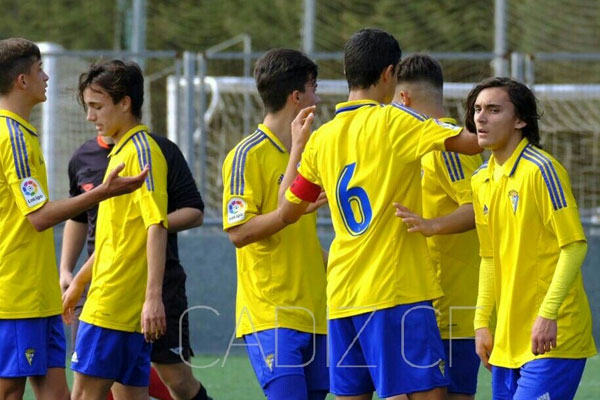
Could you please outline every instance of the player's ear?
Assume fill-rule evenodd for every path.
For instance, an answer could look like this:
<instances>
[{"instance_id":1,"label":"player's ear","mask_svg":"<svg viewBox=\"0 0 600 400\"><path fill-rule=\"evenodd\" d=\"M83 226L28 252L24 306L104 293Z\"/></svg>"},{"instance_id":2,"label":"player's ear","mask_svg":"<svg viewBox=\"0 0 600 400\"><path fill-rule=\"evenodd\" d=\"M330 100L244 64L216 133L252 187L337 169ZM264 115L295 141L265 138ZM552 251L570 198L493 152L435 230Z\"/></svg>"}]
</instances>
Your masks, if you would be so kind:
<instances>
[{"instance_id":1,"label":"player's ear","mask_svg":"<svg viewBox=\"0 0 600 400\"><path fill-rule=\"evenodd\" d=\"M404 90L400 90L400 97L403 105L409 107L410 107L411 103L411 100L408 92Z\"/></svg>"},{"instance_id":2,"label":"player's ear","mask_svg":"<svg viewBox=\"0 0 600 400\"><path fill-rule=\"evenodd\" d=\"M384 69L381 74L380 79L382 82L387 82L391 80L394 76L396 73L396 69L394 65L390 65Z\"/></svg>"},{"instance_id":3,"label":"player's ear","mask_svg":"<svg viewBox=\"0 0 600 400\"><path fill-rule=\"evenodd\" d=\"M294 90L290 95L291 100L294 105L298 105L300 102L301 98L301 94L302 92L298 90Z\"/></svg>"},{"instance_id":4,"label":"player's ear","mask_svg":"<svg viewBox=\"0 0 600 400\"><path fill-rule=\"evenodd\" d=\"M119 107L120 106L122 111L125 112L129 112L131 109L131 98L128 96L124 96L119 103Z\"/></svg>"},{"instance_id":5,"label":"player's ear","mask_svg":"<svg viewBox=\"0 0 600 400\"><path fill-rule=\"evenodd\" d=\"M526 122L519 119L517 119L517 121L515 125L515 129L523 129L527 124Z\"/></svg>"},{"instance_id":6,"label":"player's ear","mask_svg":"<svg viewBox=\"0 0 600 400\"><path fill-rule=\"evenodd\" d=\"M16 78L14 84L14 86L19 87L17 88L24 89L27 85L27 78L26 74L19 74Z\"/></svg>"}]
</instances>

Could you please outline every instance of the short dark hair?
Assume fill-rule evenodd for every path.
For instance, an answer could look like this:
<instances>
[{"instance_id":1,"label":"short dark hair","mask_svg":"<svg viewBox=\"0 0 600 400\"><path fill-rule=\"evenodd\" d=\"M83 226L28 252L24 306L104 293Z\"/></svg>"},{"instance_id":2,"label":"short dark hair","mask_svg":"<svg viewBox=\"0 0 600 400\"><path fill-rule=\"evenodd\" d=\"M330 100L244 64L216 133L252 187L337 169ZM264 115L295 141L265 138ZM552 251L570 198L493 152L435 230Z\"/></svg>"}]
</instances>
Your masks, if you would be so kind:
<instances>
[{"instance_id":1,"label":"short dark hair","mask_svg":"<svg viewBox=\"0 0 600 400\"><path fill-rule=\"evenodd\" d=\"M472 132L476 132L476 128L474 120L474 108L475 102L478 96L484 89L491 88L503 88L507 93L511 102L514 106L516 116L522 121L526 123L525 127L521 129L523 136L528 139L530 143L537 147L541 148L538 121L540 117L537 108L537 100L533 93L527 86L522 83L512 79L503 77L492 77L484 80L475 86L468 95L466 103L465 125L468 130Z\"/></svg>"},{"instance_id":2,"label":"short dark hair","mask_svg":"<svg viewBox=\"0 0 600 400\"><path fill-rule=\"evenodd\" d=\"M25 74L29 72L33 63L41 59L40 51L37 45L31 41L21 38L9 38L0 41L0 95L6 95L12 90L15 79L21 74Z\"/></svg>"},{"instance_id":3,"label":"short dark hair","mask_svg":"<svg viewBox=\"0 0 600 400\"><path fill-rule=\"evenodd\" d=\"M267 52L257 61L255 66L254 75L258 91L263 102L266 112L270 113L279 111L285 106L288 96L296 90L304 92L306 83L317 80L318 68L315 63L300 51L289 49L272 49Z\"/></svg>"},{"instance_id":4,"label":"short dark hair","mask_svg":"<svg viewBox=\"0 0 600 400\"><path fill-rule=\"evenodd\" d=\"M368 28L360 30L352 35L345 44L344 49L344 67L346 79L350 90L355 89L365 89L377 83L383 70L392 64L395 68L401 57L401 49L396 39L391 34L379 29Z\"/></svg>"},{"instance_id":5,"label":"short dark hair","mask_svg":"<svg viewBox=\"0 0 600 400\"><path fill-rule=\"evenodd\" d=\"M81 105L87 110L87 107L84 102L83 93L86 88L96 85L106 92L112 99L114 104L120 101L126 96L130 97L131 101L131 113L140 121L142 114L142 107L144 99L144 80L142 72L140 68L135 62L114 59L112 60L105 60L91 65L88 71L80 75L78 89L78 98Z\"/></svg>"},{"instance_id":6,"label":"short dark hair","mask_svg":"<svg viewBox=\"0 0 600 400\"><path fill-rule=\"evenodd\" d=\"M415 53L403 59L399 64L398 79L399 82L411 83L416 82L427 82L437 89L442 90L444 81L442 68L439 62L427 54Z\"/></svg>"}]
</instances>

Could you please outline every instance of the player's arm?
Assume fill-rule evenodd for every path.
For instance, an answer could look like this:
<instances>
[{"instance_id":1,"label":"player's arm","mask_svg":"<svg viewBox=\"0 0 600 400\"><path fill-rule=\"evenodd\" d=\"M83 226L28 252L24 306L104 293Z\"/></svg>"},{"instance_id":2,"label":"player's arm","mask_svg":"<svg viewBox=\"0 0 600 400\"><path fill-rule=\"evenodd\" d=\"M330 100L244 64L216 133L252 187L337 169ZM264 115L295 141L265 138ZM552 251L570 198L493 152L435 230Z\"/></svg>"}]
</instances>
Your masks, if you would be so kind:
<instances>
[{"instance_id":1,"label":"player's arm","mask_svg":"<svg viewBox=\"0 0 600 400\"><path fill-rule=\"evenodd\" d=\"M148 173L148 167L144 168L139 175L128 177L121 177L117 174L125 167L123 163L111 171L104 182L94 189L75 197L45 203L42 207L28 214L27 218L36 230L41 232L61 222L80 214L100 202L109 198L134 191L142 185Z\"/></svg>"},{"instance_id":2,"label":"player's arm","mask_svg":"<svg viewBox=\"0 0 600 400\"><path fill-rule=\"evenodd\" d=\"M72 219L66 221L63 232L60 265L60 285L63 293L67 290L73 279L72 273L75 267L80 254L84 246L87 234L87 223L83 223Z\"/></svg>"},{"instance_id":3,"label":"player's arm","mask_svg":"<svg viewBox=\"0 0 600 400\"><path fill-rule=\"evenodd\" d=\"M466 130L464 127L459 134L451 137L447 138L444 143L446 150L450 152L456 152L469 155L473 155L481 153L483 150L478 144L477 135Z\"/></svg>"},{"instance_id":4,"label":"player's arm","mask_svg":"<svg viewBox=\"0 0 600 400\"><path fill-rule=\"evenodd\" d=\"M540 308L532 329L532 352L536 355L548 352L557 345L557 325L558 311L569 291L579 272L584 261L587 250L587 243L584 241L576 241L561 247L558 262L551 283Z\"/></svg>"},{"instance_id":5,"label":"player's arm","mask_svg":"<svg viewBox=\"0 0 600 400\"><path fill-rule=\"evenodd\" d=\"M451 213L437 218L426 219L400 204L395 202L394 207L396 208L395 215L403 220L409 227L408 232L419 232L427 237L438 235L462 233L471 230L475 228L475 218L472 203L463 204Z\"/></svg>"},{"instance_id":6,"label":"player's arm","mask_svg":"<svg viewBox=\"0 0 600 400\"><path fill-rule=\"evenodd\" d=\"M494 262L492 257L482 257L480 266L477 304L477 308L475 312L474 327L475 331L476 351L482 362L487 369L491 371L491 366L488 361L493 347L493 338L489 328L490 320L495 304L495 275Z\"/></svg>"},{"instance_id":7,"label":"player's arm","mask_svg":"<svg viewBox=\"0 0 600 400\"><path fill-rule=\"evenodd\" d=\"M168 214L168 233L175 233L186 230L194 228L202 225L203 221L203 213L200 209L192 207L185 207L174 211Z\"/></svg>"},{"instance_id":8,"label":"player's arm","mask_svg":"<svg viewBox=\"0 0 600 400\"><path fill-rule=\"evenodd\" d=\"M146 340L150 342L155 340L162 336L166 330L166 319L162 296L163 281L166 259L167 229L161 224L153 224L148 227L147 246L147 262L148 266L147 277L147 284L141 318L142 331Z\"/></svg>"},{"instance_id":9,"label":"player's arm","mask_svg":"<svg viewBox=\"0 0 600 400\"><path fill-rule=\"evenodd\" d=\"M87 284L91 281L92 277L93 266L95 258L95 253L93 253L79 270L69 286L62 295L63 307L63 319L66 324L72 323L74 316L74 309L82 295Z\"/></svg>"}]
</instances>

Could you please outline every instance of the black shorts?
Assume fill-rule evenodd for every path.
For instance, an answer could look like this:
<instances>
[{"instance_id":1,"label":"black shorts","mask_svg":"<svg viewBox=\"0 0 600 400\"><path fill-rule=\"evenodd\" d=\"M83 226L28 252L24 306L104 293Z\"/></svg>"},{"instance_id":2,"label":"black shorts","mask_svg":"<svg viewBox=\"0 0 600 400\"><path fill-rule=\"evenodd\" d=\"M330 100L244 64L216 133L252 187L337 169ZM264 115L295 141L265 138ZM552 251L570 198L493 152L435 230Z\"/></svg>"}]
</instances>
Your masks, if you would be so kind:
<instances>
[{"instance_id":1,"label":"black shorts","mask_svg":"<svg viewBox=\"0 0 600 400\"><path fill-rule=\"evenodd\" d=\"M166 315L167 330L165 335L153 343L151 357L151 361L160 364L173 364L180 363L184 360L188 361L193 354L190 344L189 337L189 330L188 313L185 313L188 307L185 287L186 275L182 267L178 266L168 266L165 271L163 286L163 299ZM183 318L180 317L184 314Z\"/></svg>"}]
</instances>

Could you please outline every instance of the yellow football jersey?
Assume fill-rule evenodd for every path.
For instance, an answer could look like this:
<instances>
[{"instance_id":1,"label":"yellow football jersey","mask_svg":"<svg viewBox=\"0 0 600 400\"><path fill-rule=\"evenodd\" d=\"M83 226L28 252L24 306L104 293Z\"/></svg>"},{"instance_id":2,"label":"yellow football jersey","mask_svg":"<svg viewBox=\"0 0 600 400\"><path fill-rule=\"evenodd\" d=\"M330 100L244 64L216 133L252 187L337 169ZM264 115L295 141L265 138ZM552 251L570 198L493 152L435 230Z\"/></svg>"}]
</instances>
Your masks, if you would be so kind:
<instances>
[{"instance_id":1,"label":"yellow football jersey","mask_svg":"<svg viewBox=\"0 0 600 400\"><path fill-rule=\"evenodd\" d=\"M87 323L106 328L129 332L141 332L141 312L145 297L147 278L147 230L151 225L160 224L167 228L167 193L166 189L167 167L165 159L158 145L148 133L147 127L138 125L127 132L111 152L107 171L111 171L121 163L125 163L125 167L120 176L133 176L139 174L145 165L149 165L151 169L142 187L132 193L111 198L100 203L96 231L96 249L92 280L87 299L80 318Z\"/></svg>"},{"instance_id":2,"label":"yellow football jersey","mask_svg":"<svg viewBox=\"0 0 600 400\"><path fill-rule=\"evenodd\" d=\"M258 331L279 327L312 333L326 334L326 326L325 267L316 228L316 212L304 216L296 223L269 237L236 250L237 266L236 329L238 337ZM224 188L223 201L223 226L225 230L245 223L257 215L264 214L277 209L279 187L289 159L289 154L278 138L264 125L260 124L256 132L243 140L227 155L222 168Z\"/></svg>"},{"instance_id":3,"label":"yellow football jersey","mask_svg":"<svg viewBox=\"0 0 600 400\"><path fill-rule=\"evenodd\" d=\"M48 192L46 171L44 159L36 129L32 125L16 114L6 110L0 110L0 193L0 237L2 241L0 248L0 313L1 319L14 319L52 316L62 314L62 304L54 246L53 229L37 232L26 216L44 206L48 201Z\"/></svg>"},{"instance_id":4,"label":"yellow football jersey","mask_svg":"<svg viewBox=\"0 0 600 400\"><path fill-rule=\"evenodd\" d=\"M437 317L441 335L444 339L474 336L473 322L477 298L478 278L480 259L478 255L479 245L476 230L474 229L463 233L448 235L438 235L426 238L430 253L444 296L434 301L434 306L438 312ZM470 178L473 173L483 162L481 155L469 156L451 152L434 151L425 155L422 160L423 217L429 219L445 216L455 211L459 206L472 203L472 195ZM456 124L453 119L445 118L441 121Z\"/></svg>"},{"instance_id":5,"label":"yellow football jersey","mask_svg":"<svg viewBox=\"0 0 600 400\"><path fill-rule=\"evenodd\" d=\"M463 129L421 116L407 107L380 104L371 100L361 100L337 104L335 118L314 132L306 146L298 172L305 179L323 188L326 192L336 235L330 249L327 288L329 315L332 319L356 315L375 310L437 298L442 294L429 254L425 238L421 235L409 234L406 225L395 214L394 202L398 202L420 214L422 213L421 178L421 156L433 150L445 150L444 143L447 138L457 135ZM286 196L291 201L297 201L289 189Z\"/></svg>"},{"instance_id":6,"label":"yellow football jersey","mask_svg":"<svg viewBox=\"0 0 600 400\"><path fill-rule=\"evenodd\" d=\"M480 239L482 256L493 257L495 272L495 283L497 324L490 364L514 369L535 358L584 358L596 354L592 331L591 314L580 271L559 310L557 347L544 355L534 356L531 351L531 331L540 307L551 283L557 263L561 247L576 241L586 240L581 224L576 203L571 191L568 175L563 166L546 152L529 144L528 139L523 139L508 160L501 166L497 165L493 157L473 175L472 182L477 229ZM494 180L493 173L496 168L502 169L498 181Z\"/></svg>"}]
</instances>

